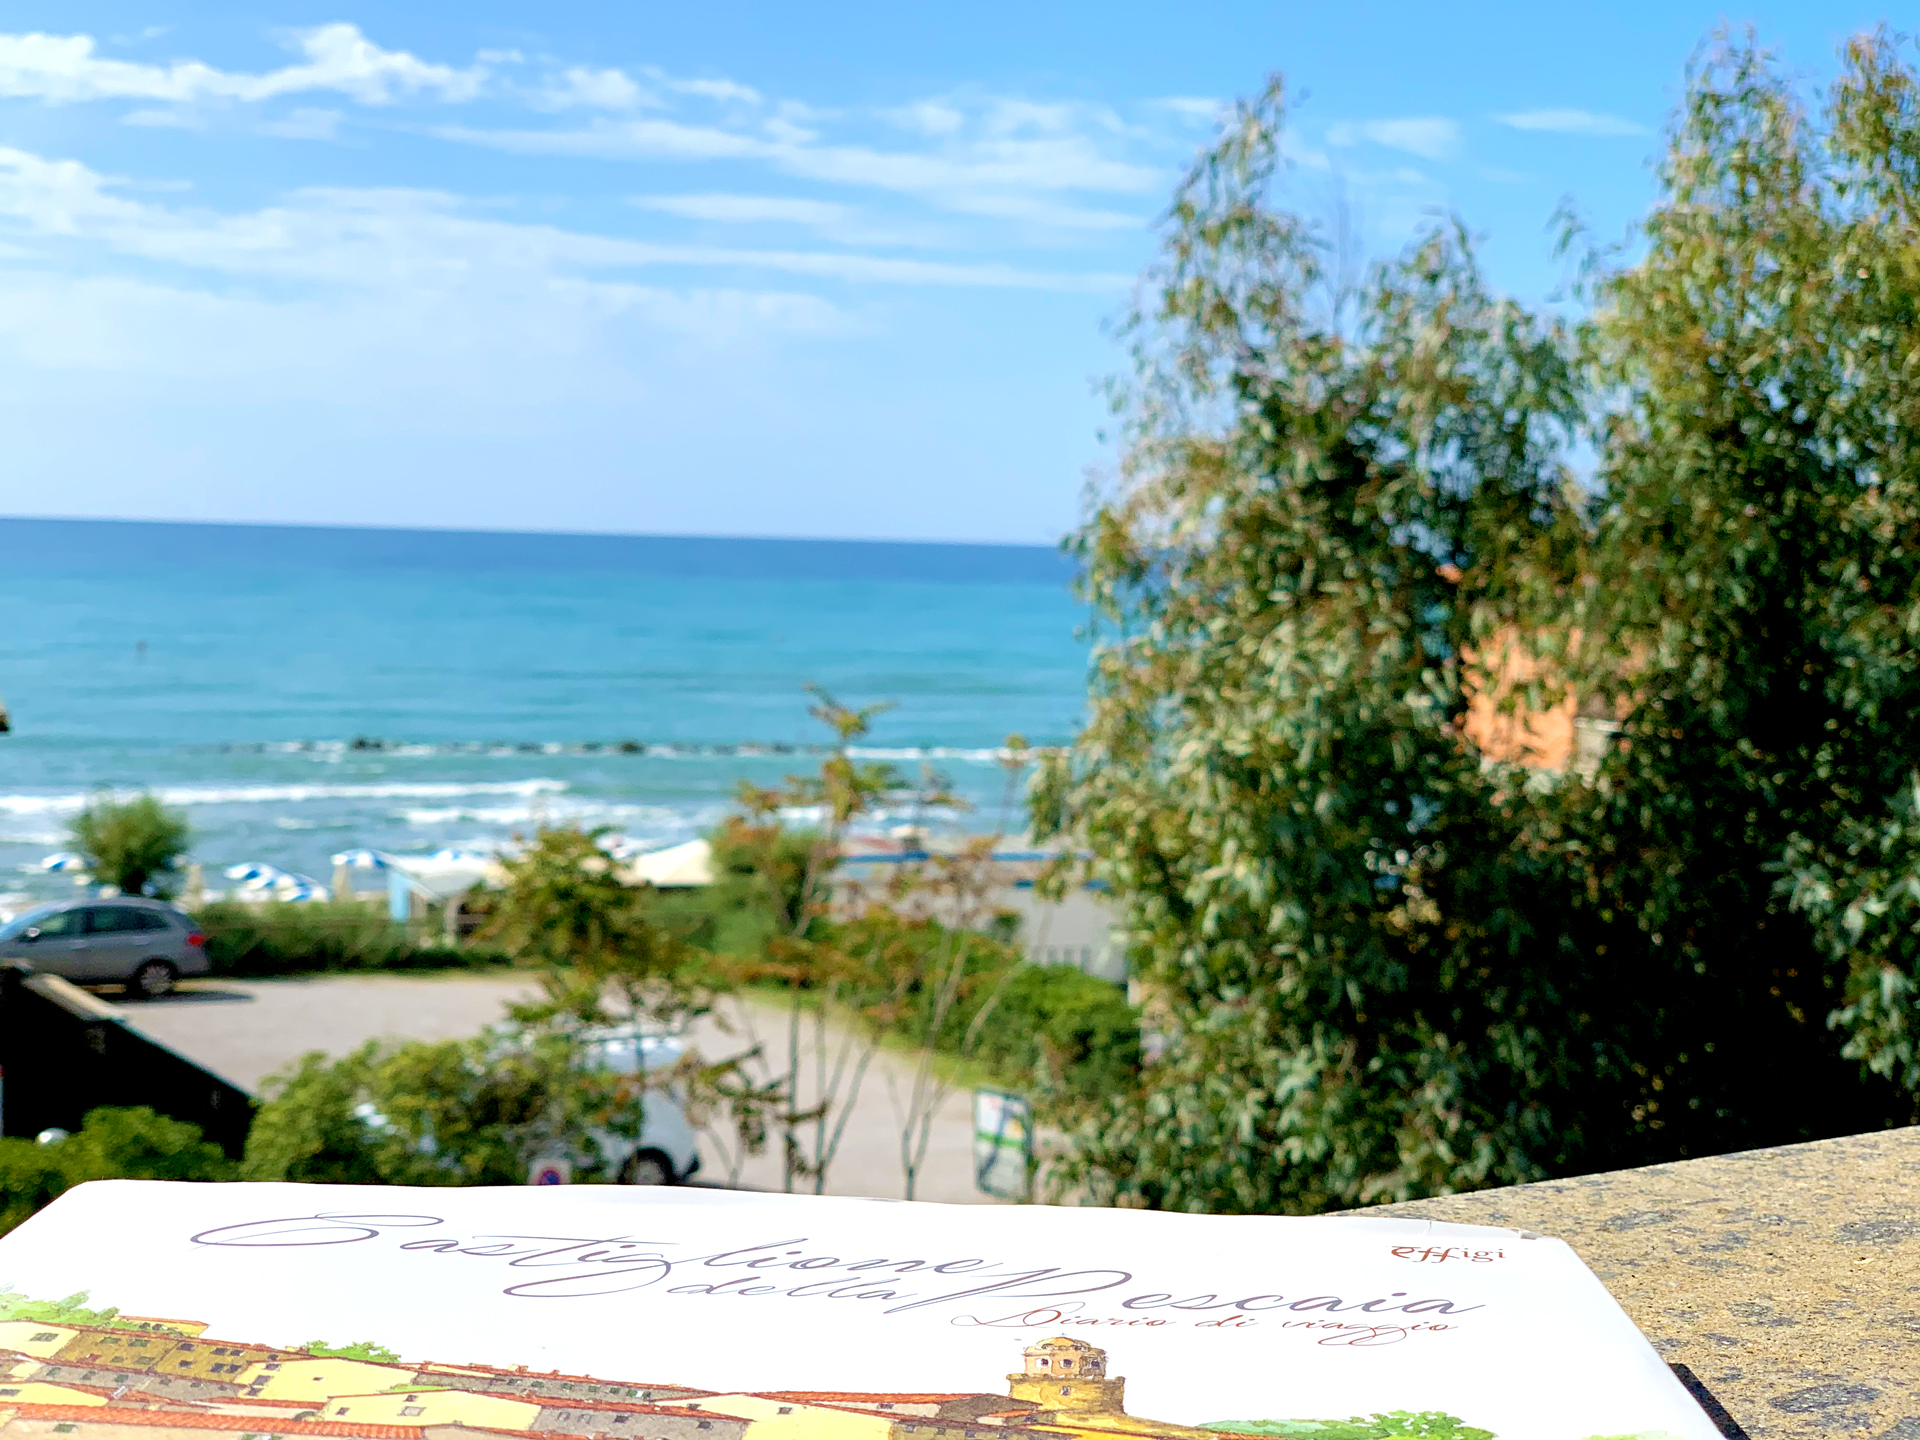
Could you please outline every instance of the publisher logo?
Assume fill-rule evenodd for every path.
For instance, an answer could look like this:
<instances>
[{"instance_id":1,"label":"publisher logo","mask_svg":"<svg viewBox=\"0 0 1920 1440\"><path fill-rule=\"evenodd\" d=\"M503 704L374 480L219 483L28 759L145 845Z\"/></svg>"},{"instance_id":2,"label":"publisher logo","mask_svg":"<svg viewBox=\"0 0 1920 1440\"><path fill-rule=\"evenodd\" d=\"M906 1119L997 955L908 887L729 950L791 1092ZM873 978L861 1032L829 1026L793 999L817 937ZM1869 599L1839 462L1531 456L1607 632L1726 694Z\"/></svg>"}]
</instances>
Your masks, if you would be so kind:
<instances>
[{"instance_id":1,"label":"publisher logo","mask_svg":"<svg viewBox=\"0 0 1920 1440\"><path fill-rule=\"evenodd\" d=\"M1393 1248L1390 1253L1394 1258L1406 1260L1416 1263L1443 1263L1449 1261L1463 1261L1483 1264L1505 1259L1503 1250L1480 1250L1449 1246L1445 1247L1404 1245Z\"/></svg>"}]
</instances>

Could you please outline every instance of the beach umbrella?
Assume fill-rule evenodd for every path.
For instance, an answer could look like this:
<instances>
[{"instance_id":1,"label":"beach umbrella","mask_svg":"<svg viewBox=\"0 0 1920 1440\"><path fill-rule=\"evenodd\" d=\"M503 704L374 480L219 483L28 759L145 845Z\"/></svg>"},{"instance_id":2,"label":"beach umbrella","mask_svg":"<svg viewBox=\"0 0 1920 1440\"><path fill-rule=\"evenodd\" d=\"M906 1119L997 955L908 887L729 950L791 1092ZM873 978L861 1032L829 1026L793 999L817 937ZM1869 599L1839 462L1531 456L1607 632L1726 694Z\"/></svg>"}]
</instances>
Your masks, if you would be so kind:
<instances>
[{"instance_id":1,"label":"beach umbrella","mask_svg":"<svg viewBox=\"0 0 1920 1440\"><path fill-rule=\"evenodd\" d=\"M227 879L246 883L255 887L263 887L270 884L283 873L272 866L257 862L250 862L230 866L223 873Z\"/></svg>"},{"instance_id":2,"label":"beach umbrella","mask_svg":"<svg viewBox=\"0 0 1920 1440\"><path fill-rule=\"evenodd\" d=\"M336 867L343 866L359 869L388 869L389 861L383 853L363 848L340 852L331 856L330 863Z\"/></svg>"},{"instance_id":3,"label":"beach umbrella","mask_svg":"<svg viewBox=\"0 0 1920 1440\"><path fill-rule=\"evenodd\" d=\"M86 862L85 857L72 852L57 852L44 858L40 863L42 869L49 872L58 872L84 869Z\"/></svg>"}]
</instances>

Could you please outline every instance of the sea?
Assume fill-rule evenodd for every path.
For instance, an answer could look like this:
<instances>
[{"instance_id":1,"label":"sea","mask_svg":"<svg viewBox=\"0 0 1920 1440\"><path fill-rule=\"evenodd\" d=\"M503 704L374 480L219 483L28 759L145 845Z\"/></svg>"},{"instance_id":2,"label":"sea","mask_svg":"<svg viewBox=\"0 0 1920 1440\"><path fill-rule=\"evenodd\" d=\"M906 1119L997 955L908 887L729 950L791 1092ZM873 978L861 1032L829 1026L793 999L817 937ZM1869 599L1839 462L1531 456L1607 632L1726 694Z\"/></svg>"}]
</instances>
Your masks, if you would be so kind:
<instances>
[{"instance_id":1,"label":"sea","mask_svg":"<svg viewBox=\"0 0 1920 1440\"><path fill-rule=\"evenodd\" d=\"M0 689L13 729L0 737L0 911L71 891L72 875L45 866L69 846L68 825L92 793L150 791L185 814L210 885L230 867L261 865L327 882L334 853L362 849L404 854L498 849L546 824L602 827L632 850L669 845L706 833L732 810L742 781L767 786L817 767L828 732L809 715L811 685L852 706L883 706L856 752L898 766L905 784L869 825L1019 830L1019 782L1001 761L1010 733L1038 746L1068 742L1083 717L1088 646L1067 556L1036 546L542 534L0 518ZM963 803L935 813L914 795L942 783Z\"/></svg>"}]
</instances>

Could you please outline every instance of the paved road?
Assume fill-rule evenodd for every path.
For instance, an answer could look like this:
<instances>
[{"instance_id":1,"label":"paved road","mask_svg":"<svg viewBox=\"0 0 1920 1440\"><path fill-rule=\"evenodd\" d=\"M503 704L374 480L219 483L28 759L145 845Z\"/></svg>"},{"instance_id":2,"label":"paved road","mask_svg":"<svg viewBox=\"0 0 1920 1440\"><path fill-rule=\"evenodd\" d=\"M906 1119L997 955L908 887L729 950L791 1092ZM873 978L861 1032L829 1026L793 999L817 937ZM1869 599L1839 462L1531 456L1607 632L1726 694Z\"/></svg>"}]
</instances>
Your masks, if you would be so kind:
<instances>
[{"instance_id":1,"label":"paved road","mask_svg":"<svg viewBox=\"0 0 1920 1440\"><path fill-rule=\"evenodd\" d=\"M246 1089L255 1090L266 1077L312 1050L340 1056L372 1038L443 1039L464 1037L501 1018L506 1003L532 993L527 979L513 976L414 977L382 975L259 981L193 981L165 1000L121 1007L129 1022ZM824 1187L829 1194L898 1198L904 1194L900 1156L900 1102L911 1090L912 1068L906 1056L876 1054L857 1098ZM954 1092L936 1109L925 1166L915 1192L918 1199L966 1203L986 1202L972 1184L970 1093ZM735 1053L755 1039L764 1044L771 1062L784 1068L789 1053L785 1015L757 1005L730 1013L731 1034L710 1023L694 1031L691 1041L711 1058ZM737 1172L738 1183L751 1189L780 1190L783 1181L777 1153L748 1158ZM703 1179L725 1182L730 1169L724 1149L710 1136L702 1138ZM803 1037L804 1069L811 1069L812 1056Z\"/></svg>"}]
</instances>

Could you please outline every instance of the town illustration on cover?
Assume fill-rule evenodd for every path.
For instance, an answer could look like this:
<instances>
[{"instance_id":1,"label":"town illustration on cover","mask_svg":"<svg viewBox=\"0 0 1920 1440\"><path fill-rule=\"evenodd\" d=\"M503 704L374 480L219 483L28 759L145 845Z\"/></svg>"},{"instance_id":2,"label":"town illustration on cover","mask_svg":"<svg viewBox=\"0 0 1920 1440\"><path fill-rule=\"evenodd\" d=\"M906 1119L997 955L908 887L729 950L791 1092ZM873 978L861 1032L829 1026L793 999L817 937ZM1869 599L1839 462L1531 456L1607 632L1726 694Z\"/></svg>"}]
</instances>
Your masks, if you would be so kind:
<instances>
[{"instance_id":1,"label":"town illustration on cover","mask_svg":"<svg viewBox=\"0 0 1920 1440\"><path fill-rule=\"evenodd\" d=\"M1404 1434L1460 1440L1495 1440L1491 1434L1439 1413L1379 1415L1350 1421L1257 1420L1192 1426L1135 1417L1125 1410L1123 1377L1109 1373L1108 1352L1081 1340L1056 1335L1009 1352L1021 1367L1005 1376L1003 1389L973 1393L798 1391L723 1393L660 1380L615 1379L479 1364L405 1360L372 1342L282 1348L210 1336L201 1322L86 1309L86 1295L48 1303L0 1293L0 1440L74 1435L77 1440L211 1440L216 1433L252 1440L334 1437L338 1440L1038 1440L1232 1440L1236 1437L1311 1436L1315 1440L1370 1440Z\"/></svg>"}]
</instances>

